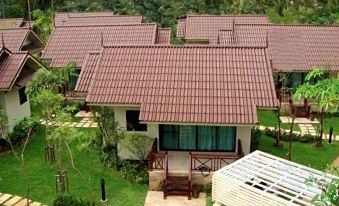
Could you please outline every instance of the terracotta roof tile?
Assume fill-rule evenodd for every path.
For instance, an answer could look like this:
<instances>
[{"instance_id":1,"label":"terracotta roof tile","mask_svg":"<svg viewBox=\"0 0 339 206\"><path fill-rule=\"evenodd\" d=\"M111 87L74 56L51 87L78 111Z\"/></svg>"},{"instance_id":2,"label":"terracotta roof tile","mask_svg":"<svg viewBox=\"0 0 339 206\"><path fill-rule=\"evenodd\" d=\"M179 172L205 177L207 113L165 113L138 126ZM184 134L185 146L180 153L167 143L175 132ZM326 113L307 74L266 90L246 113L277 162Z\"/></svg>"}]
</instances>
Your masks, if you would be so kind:
<instances>
[{"instance_id":1,"label":"terracotta roof tile","mask_svg":"<svg viewBox=\"0 0 339 206\"><path fill-rule=\"evenodd\" d=\"M75 91L80 92L88 92L89 87L91 80L92 82L93 77L98 61L100 53L101 52L91 52L87 54L83 67L81 68L81 72L75 88Z\"/></svg>"},{"instance_id":2,"label":"terracotta roof tile","mask_svg":"<svg viewBox=\"0 0 339 206\"><path fill-rule=\"evenodd\" d=\"M192 15L188 15L185 24L182 19L178 22L180 37L183 33L186 40L208 40L210 44L218 44L218 30L230 30L233 28L233 24L267 24L269 19L265 16L253 15L239 15L233 16L229 15L225 16L203 15L198 15L196 16ZM181 28L185 25L185 29Z\"/></svg>"},{"instance_id":3,"label":"terracotta roof tile","mask_svg":"<svg viewBox=\"0 0 339 206\"><path fill-rule=\"evenodd\" d=\"M235 25L235 42L219 42L222 44L227 45L250 46L268 46L269 57L272 61L273 67L275 70L288 71L307 71L311 70L316 66L323 66L330 67L327 69L339 71L339 26L322 26L300 25Z\"/></svg>"},{"instance_id":4,"label":"terracotta roof tile","mask_svg":"<svg viewBox=\"0 0 339 206\"><path fill-rule=\"evenodd\" d=\"M5 45L3 45L7 48L12 51L19 51L25 40L30 31L30 29L28 28L17 28L13 29L0 29L0 46L3 46L2 43L2 37L3 35Z\"/></svg>"},{"instance_id":5,"label":"terracotta roof tile","mask_svg":"<svg viewBox=\"0 0 339 206\"><path fill-rule=\"evenodd\" d=\"M176 36L179 38L184 38L186 33L186 19L178 19L177 32Z\"/></svg>"},{"instance_id":6,"label":"terracotta roof tile","mask_svg":"<svg viewBox=\"0 0 339 206\"><path fill-rule=\"evenodd\" d=\"M65 22L70 18L75 17L73 18L90 17L109 17L113 16L113 13L111 12L69 12L65 13L61 12L57 12L54 18L55 26L61 26L63 22Z\"/></svg>"},{"instance_id":7,"label":"terracotta roof tile","mask_svg":"<svg viewBox=\"0 0 339 206\"><path fill-rule=\"evenodd\" d=\"M7 29L16 28L20 27L23 23L24 22L23 18L6 18L4 19L0 19L0 29Z\"/></svg>"},{"instance_id":8,"label":"terracotta roof tile","mask_svg":"<svg viewBox=\"0 0 339 206\"><path fill-rule=\"evenodd\" d=\"M157 37L156 44L170 44L171 36L171 29L169 28L159 28L157 32Z\"/></svg>"},{"instance_id":9,"label":"terracotta roof tile","mask_svg":"<svg viewBox=\"0 0 339 206\"><path fill-rule=\"evenodd\" d=\"M86 101L93 104L137 104L141 106L140 120L150 122L165 122L231 124L253 124L258 122L256 114L256 107L273 107L277 105L271 69L268 64L265 48L247 48L171 46L112 46L103 48L100 59L87 96Z\"/></svg>"},{"instance_id":10,"label":"terracotta roof tile","mask_svg":"<svg viewBox=\"0 0 339 206\"><path fill-rule=\"evenodd\" d=\"M142 23L142 16L114 16L109 16L89 17L74 17L70 18L67 20L62 22L61 26L81 26L100 25L116 25L135 24Z\"/></svg>"},{"instance_id":11,"label":"terracotta roof tile","mask_svg":"<svg viewBox=\"0 0 339 206\"><path fill-rule=\"evenodd\" d=\"M23 63L28 54L27 52L15 52L6 57L2 57L0 61L0 89L3 90L10 90L20 71Z\"/></svg>"},{"instance_id":12,"label":"terracotta roof tile","mask_svg":"<svg viewBox=\"0 0 339 206\"><path fill-rule=\"evenodd\" d=\"M75 61L78 67L82 66L84 59L89 51L98 50L104 45L112 45L123 44L127 45L146 44L154 44L156 40L156 32L157 28L156 24L132 24L128 25L120 25L98 26L68 26L56 27L51 36L42 56L43 59L52 59L51 67L62 67L70 61Z\"/></svg>"}]
</instances>

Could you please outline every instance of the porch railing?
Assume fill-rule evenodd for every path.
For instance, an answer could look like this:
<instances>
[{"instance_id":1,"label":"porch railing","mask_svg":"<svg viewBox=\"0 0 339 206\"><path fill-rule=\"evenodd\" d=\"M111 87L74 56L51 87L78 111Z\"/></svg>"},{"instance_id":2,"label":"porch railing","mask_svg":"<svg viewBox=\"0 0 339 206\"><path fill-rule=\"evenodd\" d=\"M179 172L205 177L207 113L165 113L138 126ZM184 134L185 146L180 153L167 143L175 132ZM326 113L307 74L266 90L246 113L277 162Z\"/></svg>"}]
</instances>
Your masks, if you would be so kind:
<instances>
[{"instance_id":1,"label":"porch railing","mask_svg":"<svg viewBox=\"0 0 339 206\"><path fill-rule=\"evenodd\" d=\"M242 141L238 140L238 150L236 154L228 155L219 154L221 155L209 154L198 154L190 153L190 167L191 171L205 171L209 172L218 170L223 167L244 156L244 154L242 148L241 142Z\"/></svg>"},{"instance_id":2,"label":"porch railing","mask_svg":"<svg viewBox=\"0 0 339 206\"><path fill-rule=\"evenodd\" d=\"M152 144L152 145L151 149L148 155L148 169L149 171L153 171L154 169L163 170L165 167L166 162L165 157L167 156L167 152L158 152L157 147L157 138L155 138Z\"/></svg>"}]
</instances>

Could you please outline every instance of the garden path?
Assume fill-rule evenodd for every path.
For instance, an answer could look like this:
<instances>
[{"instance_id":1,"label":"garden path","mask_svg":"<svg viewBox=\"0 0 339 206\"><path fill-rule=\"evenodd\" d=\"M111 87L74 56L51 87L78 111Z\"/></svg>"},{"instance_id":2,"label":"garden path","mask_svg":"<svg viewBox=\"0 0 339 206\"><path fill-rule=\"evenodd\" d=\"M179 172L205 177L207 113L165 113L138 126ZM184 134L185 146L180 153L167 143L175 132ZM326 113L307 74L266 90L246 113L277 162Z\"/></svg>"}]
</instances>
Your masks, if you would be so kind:
<instances>
[{"instance_id":1,"label":"garden path","mask_svg":"<svg viewBox=\"0 0 339 206\"><path fill-rule=\"evenodd\" d=\"M168 196L166 200L163 199L163 192L161 191L148 191L144 206L188 206L192 205L197 206L205 206L206 204L206 193L200 193L199 198L195 199L195 198L190 199L192 200L188 200L187 196Z\"/></svg>"},{"instance_id":2,"label":"garden path","mask_svg":"<svg viewBox=\"0 0 339 206\"><path fill-rule=\"evenodd\" d=\"M27 199L26 199L22 197L17 196L9 194L4 194L0 193L0 205L7 206L26 206L27 204ZM32 200L29 200L29 205L32 206L43 206L42 204L37 202L33 202Z\"/></svg>"},{"instance_id":3,"label":"garden path","mask_svg":"<svg viewBox=\"0 0 339 206\"><path fill-rule=\"evenodd\" d=\"M80 122L61 122L51 121L47 122L47 125L66 126L82 128L85 128L98 127L98 124L91 119L92 118L85 117L80 120ZM46 125L46 122L44 120L40 120L40 123L44 125Z\"/></svg>"}]
</instances>

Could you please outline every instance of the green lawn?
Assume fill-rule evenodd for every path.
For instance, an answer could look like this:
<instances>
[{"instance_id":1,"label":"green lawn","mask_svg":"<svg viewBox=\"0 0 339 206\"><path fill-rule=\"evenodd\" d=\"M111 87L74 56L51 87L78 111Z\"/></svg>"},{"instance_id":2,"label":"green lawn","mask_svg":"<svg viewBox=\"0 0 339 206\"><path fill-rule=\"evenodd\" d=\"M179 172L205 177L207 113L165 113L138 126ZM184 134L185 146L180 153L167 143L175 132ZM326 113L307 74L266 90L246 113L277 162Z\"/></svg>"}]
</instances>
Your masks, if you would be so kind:
<instances>
[{"instance_id":1,"label":"green lawn","mask_svg":"<svg viewBox=\"0 0 339 206\"><path fill-rule=\"evenodd\" d=\"M325 117L324 120L324 129L325 133L329 133L329 130L331 126L334 128L334 133L335 135L339 135L339 116L334 116L332 117Z\"/></svg>"},{"instance_id":2,"label":"green lawn","mask_svg":"<svg viewBox=\"0 0 339 206\"><path fill-rule=\"evenodd\" d=\"M278 125L277 114L277 112L276 111L268 110L258 110L258 113L259 123L261 126L270 127L275 127L275 125ZM281 126L282 129L289 130L290 128L290 124L286 124L282 123ZM293 129L295 131L300 131L300 129L298 125L296 124L294 124Z\"/></svg>"},{"instance_id":3,"label":"green lawn","mask_svg":"<svg viewBox=\"0 0 339 206\"><path fill-rule=\"evenodd\" d=\"M108 201L107 205L129 205L133 206L138 205L143 205L146 195L148 189L148 185L133 184L126 181L119 176L116 172L101 165L95 152L88 157L84 152L81 152L76 149L75 145L72 145L77 168L86 175L88 175L87 164L89 159L93 162L92 167L92 185L94 192L94 197L98 202L100 199L100 179L104 178L106 181ZM38 133L31 141L28 145L25 155L26 169L30 181L31 199L50 205L56 196L55 187L55 178L56 166L45 163L44 156L44 148L45 142L43 129L40 129ZM1 165L0 174L0 192L5 193L16 194L22 196L26 195L18 164L10 153L0 155L0 161ZM70 194L79 197L90 199L92 195L89 190L87 181L78 174L75 170L71 168L70 162L68 156L64 155L66 162L68 162L65 166L68 172L69 178Z\"/></svg>"},{"instance_id":4,"label":"green lawn","mask_svg":"<svg viewBox=\"0 0 339 206\"><path fill-rule=\"evenodd\" d=\"M297 142L292 142L292 160L303 165L311 167L319 170L323 170L327 164L331 164L339 155L339 142L335 141L332 145L327 144L327 141L323 141L323 147L319 148L315 147L315 143L305 144ZM276 141L274 139L265 135L262 135L260 145L260 150L280 157L284 158L288 152L289 142L282 141L284 147L280 148L273 147L273 143Z\"/></svg>"}]
</instances>

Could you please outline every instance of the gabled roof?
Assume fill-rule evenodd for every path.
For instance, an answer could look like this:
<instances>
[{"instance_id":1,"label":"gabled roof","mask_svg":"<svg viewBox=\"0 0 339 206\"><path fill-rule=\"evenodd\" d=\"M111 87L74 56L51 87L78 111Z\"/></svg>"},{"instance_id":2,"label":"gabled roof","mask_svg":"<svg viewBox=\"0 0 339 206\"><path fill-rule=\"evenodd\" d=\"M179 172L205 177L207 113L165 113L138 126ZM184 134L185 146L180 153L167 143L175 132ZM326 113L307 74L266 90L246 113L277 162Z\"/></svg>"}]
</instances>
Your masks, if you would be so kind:
<instances>
[{"instance_id":1,"label":"gabled roof","mask_svg":"<svg viewBox=\"0 0 339 206\"><path fill-rule=\"evenodd\" d=\"M140 105L140 113L139 120L147 122L187 123L216 124L254 124L258 123L256 107L276 107L277 103L272 74L264 47L255 48L195 46L155 46L148 46L104 46L92 80L86 100L89 104Z\"/></svg>"},{"instance_id":2,"label":"gabled roof","mask_svg":"<svg viewBox=\"0 0 339 206\"><path fill-rule=\"evenodd\" d=\"M96 26L66 26L56 27L51 36L42 56L43 59L52 59L51 67L62 67L70 61L75 61L77 67L81 67L88 52L91 51L101 49L102 45L126 45L155 44L157 40L157 24L138 24L118 25Z\"/></svg>"},{"instance_id":3,"label":"gabled roof","mask_svg":"<svg viewBox=\"0 0 339 206\"><path fill-rule=\"evenodd\" d=\"M76 93L77 92L88 92L89 86L92 80L93 80L93 76L99 59L100 53L99 51L95 52L89 52L87 55L82 68L81 67L81 72L75 88Z\"/></svg>"},{"instance_id":4,"label":"gabled roof","mask_svg":"<svg viewBox=\"0 0 339 206\"><path fill-rule=\"evenodd\" d=\"M177 37L183 37L187 40L205 40L209 41L209 44L218 44L218 30L232 30L234 24L267 24L268 20L267 16L253 15L228 15L224 16L218 15L219 16L211 15L188 15L186 19L179 19L178 24Z\"/></svg>"},{"instance_id":5,"label":"gabled roof","mask_svg":"<svg viewBox=\"0 0 339 206\"><path fill-rule=\"evenodd\" d=\"M157 31L157 37L156 44L170 44L171 34L171 28L159 28Z\"/></svg>"},{"instance_id":6,"label":"gabled roof","mask_svg":"<svg viewBox=\"0 0 339 206\"><path fill-rule=\"evenodd\" d=\"M7 48L11 51L21 51L23 46L28 39L28 37L31 37L35 39L33 40L37 42L41 45L44 45L44 43L30 28L26 27L19 27L21 28L4 29L0 29L0 47L3 46ZM3 40L5 45L2 45Z\"/></svg>"},{"instance_id":7,"label":"gabled roof","mask_svg":"<svg viewBox=\"0 0 339 206\"><path fill-rule=\"evenodd\" d=\"M65 22L71 18L92 17L108 17L113 16L113 13L111 12L57 12L54 18L55 26L60 26Z\"/></svg>"},{"instance_id":8,"label":"gabled roof","mask_svg":"<svg viewBox=\"0 0 339 206\"><path fill-rule=\"evenodd\" d=\"M308 71L318 66L323 66L330 70L339 71L339 26L325 26L303 25L273 25L269 24L265 25L248 25L235 25L234 34L230 33L220 36L220 44L228 45L249 46L268 46L269 58L271 59L274 70L283 71Z\"/></svg>"},{"instance_id":9,"label":"gabled roof","mask_svg":"<svg viewBox=\"0 0 339 206\"><path fill-rule=\"evenodd\" d=\"M8 51L6 55L1 55L0 58L0 90L3 91L10 91L13 86L16 82L19 86L23 86L32 76L33 71L31 70L36 68L23 68L27 61L30 61L30 64L34 64L34 67L43 67L43 65L39 62L26 51L17 51L15 52L9 52Z\"/></svg>"},{"instance_id":10,"label":"gabled roof","mask_svg":"<svg viewBox=\"0 0 339 206\"><path fill-rule=\"evenodd\" d=\"M22 18L7 18L3 19L0 19L0 29L8 29L21 27L24 22L24 19Z\"/></svg>"}]
</instances>

